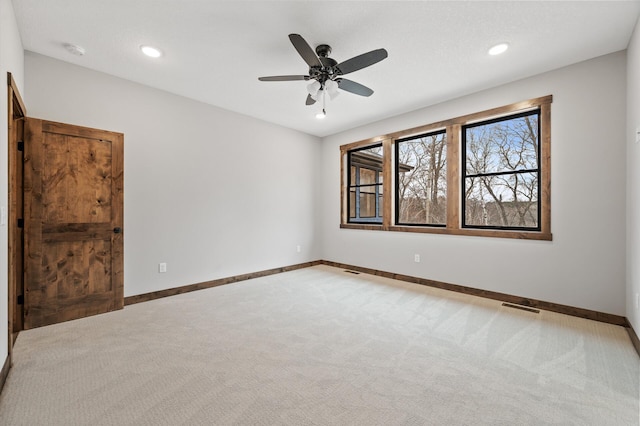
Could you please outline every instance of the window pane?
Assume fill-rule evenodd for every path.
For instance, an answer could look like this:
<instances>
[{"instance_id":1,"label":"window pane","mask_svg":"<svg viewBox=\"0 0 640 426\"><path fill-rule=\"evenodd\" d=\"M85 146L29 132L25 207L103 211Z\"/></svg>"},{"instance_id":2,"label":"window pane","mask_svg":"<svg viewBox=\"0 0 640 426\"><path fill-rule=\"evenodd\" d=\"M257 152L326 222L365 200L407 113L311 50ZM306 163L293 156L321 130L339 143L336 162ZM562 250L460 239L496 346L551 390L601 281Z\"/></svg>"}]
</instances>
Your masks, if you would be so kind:
<instances>
[{"instance_id":1,"label":"window pane","mask_svg":"<svg viewBox=\"0 0 640 426\"><path fill-rule=\"evenodd\" d=\"M538 112L534 112L523 117L509 118L501 121L469 127L465 128L466 175L470 175L519 170L538 169Z\"/></svg>"},{"instance_id":2,"label":"window pane","mask_svg":"<svg viewBox=\"0 0 640 426\"><path fill-rule=\"evenodd\" d=\"M466 179L465 210L465 225L470 226L512 227L533 228L538 228L538 173L520 173L516 174L493 176L484 176Z\"/></svg>"},{"instance_id":3,"label":"window pane","mask_svg":"<svg viewBox=\"0 0 640 426\"><path fill-rule=\"evenodd\" d=\"M383 160L383 152L381 144L370 148L349 151L348 155L350 163L349 198L349 221L357 222L361 221L367 223L382 223L381 215L382 211L378 205L382 188L381 184Z\"/></svg>"},{"instance_id":4,"label":"window pane","mask_svg":"<svg viewBox=\"0 0 640 426\"><path fill-rule=\"evenodd\" d=\"M372 218L376 216L376 196L375 192L369 193L361 192L360 197L360 218Z\"/></svg>"},{"instance_id":5,"label":"window pane","mask_svg":"<svg viewBox=\"0 0 640 426\"><path fill-rule=\"evenodd\" d=\"M383 155L382 146L376 146L370 148L351 151L349 153L349 158L351 166L362 166L369 169L381 171L382 169ZM351 183L355 185L355 181Z\"/></svg>"},{"instance_id":6,"label":"window pane","mask_svg":"<svg viewBox=\"0 0 640 426\"><path fill-rule=\"evenodd\" d=\"M375 178L376 180L376 171L362 167L360 169L360 185L369 185L374 184L376 183Z\"/></svg>"},{"instance_id":7,"label":"window pane","mask_svg":"<svg viewBox=\"0 0 640 426\"><path fill-rule=\"evenodd\" d=\"M355 211L356 213L356 202L355 191L350 191L349 198L349 218L355 218L356 216Z\"/></svg>"},{"instance_id":8,"label":"window pane","mask_svg":"<svg viewBox=\"0 0 640 426\"><path fill-rule=\"evenodd\" d=\"M407 224L421 224L442 225L446 224L447 187L446 178L446 132L420 136L413 139L397 142L396 172L398 177L398 191L397 195L398 209L398 215L397 222Z\"/></svg>"}]
</instances>

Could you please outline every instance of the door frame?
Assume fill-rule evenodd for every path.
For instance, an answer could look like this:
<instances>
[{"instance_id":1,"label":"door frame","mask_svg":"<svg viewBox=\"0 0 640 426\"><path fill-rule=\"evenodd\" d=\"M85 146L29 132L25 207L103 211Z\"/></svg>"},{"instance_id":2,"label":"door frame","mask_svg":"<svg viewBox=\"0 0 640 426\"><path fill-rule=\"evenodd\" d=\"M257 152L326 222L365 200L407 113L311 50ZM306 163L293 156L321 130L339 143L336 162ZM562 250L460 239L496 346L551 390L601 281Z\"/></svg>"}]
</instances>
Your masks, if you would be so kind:
<instances>
[{"instance_id":1,"label":"door frame","mask_svg":"<svg viewBox=\"0 0 640 426\"><path fill-rule=\"evenodd\" d=\"M22 250L17 242L21 237L21 232L17 225L18 219L18 205L19 195L23 192L22 181L18 179L18 168L24 165L18 163L16 153L18 149L18 141L23 137L24 122L27 112L16 83L11 73L7 71L8 101L8 204L8 217L7 222L8 232L8 356L11 360L14 340L17 335L14 331L14 317L21 309L17 300L17 294L22 294L23 283Z\"/></svg>"}]
</instances>

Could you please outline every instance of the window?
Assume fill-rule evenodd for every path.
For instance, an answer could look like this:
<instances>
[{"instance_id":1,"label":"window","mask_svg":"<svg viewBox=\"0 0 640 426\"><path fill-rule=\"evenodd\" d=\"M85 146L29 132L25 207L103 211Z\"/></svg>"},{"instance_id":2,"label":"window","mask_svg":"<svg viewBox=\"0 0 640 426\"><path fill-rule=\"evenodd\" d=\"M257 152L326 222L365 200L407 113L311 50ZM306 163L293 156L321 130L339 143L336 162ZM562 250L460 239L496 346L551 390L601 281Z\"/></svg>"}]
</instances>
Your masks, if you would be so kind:
<instances>
[{"instance_id":1,"label":"window","mask_svg":"<svg viewBox=\"0 0 640 426\"><path fill-rule=\"evenodd\" d=\"M552 96L546 96L484 111L341 146L341 224L342 228L528 239L551 240L550 191L550 125Z\"/></svg>"},{"instance_id":2,"label":"window","mask_svg":"<svg viewBox=\"0 0 640 426\"><path fill-rule=\"evenodd\" d=\"M539 110L533 111L465 126L462 127L463 178L463 227L534 230L540 230L539 190L540 158L539 145Z\"/></svg>"},{"instance_id":3,"label":"window","mask_svg":"<svg viewBox=\"0 0 640 426\"><path fill-rule=\"evenodd\" d=\"M360 222L365 223L382 223L383 184L382 171L383 164L382 145L350 151L349 156L349 222L356 223Z\"/></svg>"},{"instance_id":4,"label":"window","mask_svg":"<svg viewBox=\"0 0 640 426\"><path fill-rule=\"evenodd\" d=\"M396 202L396 224L446 226L446 131L442 131L401 139L395 140Z\"/></svg>"}]
</instances>

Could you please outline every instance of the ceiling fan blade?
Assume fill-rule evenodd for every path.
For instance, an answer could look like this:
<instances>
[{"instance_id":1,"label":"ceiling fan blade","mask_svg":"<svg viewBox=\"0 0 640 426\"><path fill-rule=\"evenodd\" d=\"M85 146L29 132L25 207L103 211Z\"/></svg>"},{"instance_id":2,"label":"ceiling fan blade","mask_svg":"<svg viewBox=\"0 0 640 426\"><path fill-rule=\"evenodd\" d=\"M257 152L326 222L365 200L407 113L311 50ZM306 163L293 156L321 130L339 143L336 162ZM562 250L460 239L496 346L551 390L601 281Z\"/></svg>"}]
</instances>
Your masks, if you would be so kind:
<instances>
[{"instance_id":1,"label":"ceiling fan blade","mask_svg":"<svg viewBox=\"0 0 640 426\"><path fill-rule=\"evenodd\" d=\"M378 49L360 55L340 63L336 65L336 69L343 75L356 71L374 64L388 57L388 52L384 49Z\"/></svg>"},{"instance_id":2,"label":"ceiling fan blade","mask_svg":"<svg viewBox=\"0 0 640 426\"><path fill-rule=\"evenodd\" d=\"M313 66L321 67L322 65L315 52L304 39L303 37L298 34L289 34L289 38L294 47L300 55L310 67L315 67Z\"/></svg>"},{"instance_id":3,"label":"ceiling fan blade","mask_svg":"<svg viewBox=\"0 0 640 426\"><path fill-rule=\"evenodd\" d=\"M312 98L310 94L309 94L306 99L305 105L311 105L315 104L316 101Z\"/></svg>"},{"instance_id":4,"label":"ceiling fan blade","mask_svg":"<svg viewBox=\"0 0 640 426\"><path fill-rule=\"evenodd\" d=\"M258 79L261 81L288 81L303 80L307 80L311 77L304 75L285 75L281 76L275 76L259 77Z\"/></svg>"},{"instance_id":5,"label":"ceiling fan blade","mask_svg":"<svg viewBox=\"0 0 640 426\"><path fill-rule=\"evenodd\" d=\"M341 89L358 95L367 97L372 95L374 92L373 90L365 86L353 81L346 79L342 78L335 81L339 82L338 83L338 87Z\"/></svg>"}]
</instances>

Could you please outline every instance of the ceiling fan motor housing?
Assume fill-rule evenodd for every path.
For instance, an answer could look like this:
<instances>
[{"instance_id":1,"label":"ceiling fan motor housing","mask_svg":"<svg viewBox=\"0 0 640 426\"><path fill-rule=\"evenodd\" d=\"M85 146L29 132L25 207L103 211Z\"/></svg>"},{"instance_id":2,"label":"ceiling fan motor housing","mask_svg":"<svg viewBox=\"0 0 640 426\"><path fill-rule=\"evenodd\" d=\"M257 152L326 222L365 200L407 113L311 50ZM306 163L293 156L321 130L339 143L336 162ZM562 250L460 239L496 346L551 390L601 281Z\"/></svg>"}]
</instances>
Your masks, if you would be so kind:
<instances>
[{"instance_id":1,"label":"ceiling fan motor housing","mask_svg":"<svg viewBox=\"0 0 640 426\"><path fill-rule=\"evenodd\" d=\"M334 78L334 74L336 74L336 68L334 68L337 63L334 59L328 57L331 53L332 50L330 46L326 44L321 44L316 47L315 51L322 66L310 66L309 73L310 77L318 81L323 85L328 80Z\"/></svg>"}]
</instances>

